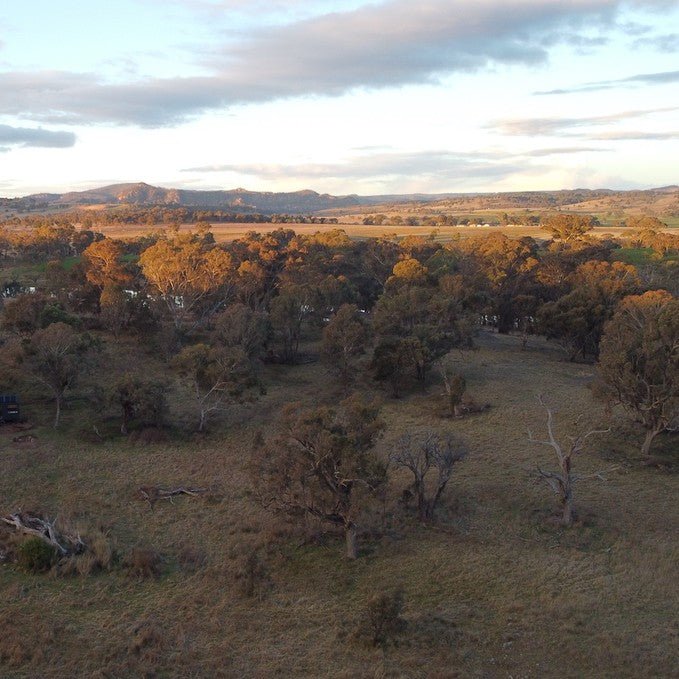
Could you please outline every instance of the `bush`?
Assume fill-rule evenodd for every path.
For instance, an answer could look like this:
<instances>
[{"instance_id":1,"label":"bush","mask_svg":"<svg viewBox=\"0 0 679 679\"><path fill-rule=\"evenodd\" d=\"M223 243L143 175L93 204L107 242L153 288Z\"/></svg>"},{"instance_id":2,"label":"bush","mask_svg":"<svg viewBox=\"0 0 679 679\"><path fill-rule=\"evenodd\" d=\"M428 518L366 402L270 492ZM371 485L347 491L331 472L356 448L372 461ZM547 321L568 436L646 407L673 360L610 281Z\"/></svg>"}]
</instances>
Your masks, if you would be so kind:
<instances>
[{"instance_id":1,"label":"bush","mask_svg":"<svg viewBox=\"0 0 679 679\"><path fill-rule=\"evenodd\" d=\"M195 573L202 569L206 566L208 560L206 554L201 550L192 546L184 545L179 551L177 555L177 561L182 570L188 573Z\"/></svg>"},{"instance_id":2,"label":"bush","mask_svg":"<svg viewBox=\"0 0 679 679\"><path fill-rule=\"evenodd\" d=\"M148 428L160 429L163 425L167 410L166 396L168 385L162 381L141 379L128 373L120 378L115 384L112 393L112 401L120 408L121 420L121 433L126 434L133 423L141 429Z\"/></svg>"},{"instance_id":3,"label":"bush","mask_svg":"<svg viewBox=\"0 0 679 679\"><path fill-rule=\"evenodd\" d=\"M246 556L237 572L236 577L239 583L242 594L249 598L262 597L271 586L272 584L267 566L263 559L261 558L256 549L252 549Z\"/></svg>"},{"instance_id":4,"label":"bush","mask_svg":"<svg viewBox=\"0 0 679 679\"><path fill-rule=\"evenodd\" d=\"M107 535L99 530L86 536L85 541L88 549L81 554L74 555L67 559L62 559L58 566L57 575L62 576L87 576L102 572L110 571L115 563L116 555L113 545Z\"/></svg>"},{"instance_id":5,"label":"bush","mask_svg":"<svg viewBox=\"0 0 679 679\"><path fill-rule=\"evenodd\" d=\"M401 616L404 605L404 594L400 588L393 591L375 594L369 598L362 618L358 624L355 636L368 642L373 646L384 646L395 642L395 638L405 627L405 622Z\"/></svg>"},{"instance_id":6,"label":"bush","mask_svg":"<svg viewBox=\"0 0 679 679\"><path fill-rule=\"evenodd\" d=\"M134 432L131 434L129 439L131 443L147 446L159 443L164 443L168 441L168 435L164 430L156 427L144 427L146 428Z\"/></svg>"},{"instance_id":7,"label":"bush","mask_svg":"<svg viewBox=\"0 0 679 679\"><path fill-rule=\"evenodd\" d=\"M141 578L159 577L161 570L161 556L157 551L151 548L140 547L136 547L126 557L123 564L130 576L135 576Z\"/></svg>"},{"instance_id":8,"label":"bush","mask_svg":"<svg viewBox=\"0 0 679 679\"><path fill-rule=\"evenodd\" d=\"M167 646L168 642L165 632L161 626L152 619L148 619L135 624L130 630L130 640L128 646L128 653L145 661L156 665L162 657L162 653ZM155 676L155 673L144 674L143 676Z\"/></svg>"},{"instance_id":9,"label":"bush","mask_svg":"<svg viewBox=\"0 0 679 679\"><path fill-rule=\"evenodd\" d=\"M49 571L55 564L57 560L57 550L39 537L30 537L21 544L17 551L18 563L21 568L27 572L32 573L43 573Z\"/></svg>"},{"instance_id":10,"label":"bush","mask_svg":"<svg viewBox=\"0 0 679 679\"><path fill-rule=\"evenodd\" d=\"M3 525L0 525L0 565L7 563L11 563L17 561L17 555L18 541L16 535Z\"/></svg>"}]
</instances>

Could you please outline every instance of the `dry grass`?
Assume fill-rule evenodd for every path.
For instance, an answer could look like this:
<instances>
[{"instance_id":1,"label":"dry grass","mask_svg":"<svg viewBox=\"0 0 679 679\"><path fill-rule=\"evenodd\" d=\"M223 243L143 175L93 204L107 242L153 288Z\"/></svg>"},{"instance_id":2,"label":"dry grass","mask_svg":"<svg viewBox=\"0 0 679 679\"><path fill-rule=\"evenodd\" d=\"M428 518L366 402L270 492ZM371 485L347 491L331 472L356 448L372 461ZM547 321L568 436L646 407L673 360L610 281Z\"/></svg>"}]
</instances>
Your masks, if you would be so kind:
<instances>
[{"instance_id":1,"label":"dry grass","mask_svg":"<svg viewBox=\"0 0 679 679\"><path fill-rule=\"evenodd\" d=\"M578 486L576 501L582 521L569 531L549 523L556 501L547 488L534 482L530 471L537 464L552 465L548 450L527 443L526 427L540 433L545 422L534 396L541 391L558 410L559 426L565 432L582 413L582 426L601 425L607 418L588 390L593 367L563 362L556 348L536 339L522 352L518 338L483 334L479 350L454 355L476 400L492 404L488 411L465 419L438 419L432 406L440 387L399 400L385 400L383 411L388 427L379 449L383 455L402 432L434 428L463 436L469 441L470 457L458 467L444 498L438 527L422 527L397 504L404 478L393 479L387 504L363 525L380 529L362 541L364 555L355 564L342 560L342 545L332 537L307 544L248 500L246 462L256 430L268 433L282 405L291 400L318 401L318 395L339 389L319 364L268 368L268 394L254 405L238 409L211 436L195 441L136 444L124 440L74 444L69 432L54 435L39 425L34 447L20 447L0 428L0 509L39 508L99 535L112 536L123 560L139 545L163 557L158 578L128 577L122 566L68 579L21 574L11 566L0 566L0 677L142 676L211 677L327 676L340 677L672 677L677 673L677 475L640 466L634 430L600 437L575 465L585 473L618 465L605 482L590 480ZM396 645L377 650L351 641L351 633L372 594L403 587L405 628ZM137 487L146 484L218 487L220 492L150 506L135 499ZM29 411L36 421L48 421L35 404ZM100 538L98 553L104 562L108 553ZM77 432L74 412L66 417Z\"/></svg>"}]
</instances>

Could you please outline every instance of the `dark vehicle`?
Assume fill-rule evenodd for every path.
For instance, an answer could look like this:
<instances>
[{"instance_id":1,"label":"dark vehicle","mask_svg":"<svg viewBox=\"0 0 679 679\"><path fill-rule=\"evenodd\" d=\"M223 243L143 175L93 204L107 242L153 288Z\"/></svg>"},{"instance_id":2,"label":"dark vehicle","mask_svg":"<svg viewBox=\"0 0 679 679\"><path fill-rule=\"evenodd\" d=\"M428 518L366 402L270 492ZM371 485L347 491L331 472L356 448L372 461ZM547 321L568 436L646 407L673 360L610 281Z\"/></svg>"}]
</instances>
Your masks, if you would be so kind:
<instances>
[{"instance_id":1,"label":"dark vehicle","mask_svg":"<svg viewBox=\"0 0 679 679\"><path fill-rule=\"evenodd\" d=\"M18 422L20 419L20 411L19 400L16 395L4 395L0 394L0 424L10 422Z\"/></svg>"}]
</instances>

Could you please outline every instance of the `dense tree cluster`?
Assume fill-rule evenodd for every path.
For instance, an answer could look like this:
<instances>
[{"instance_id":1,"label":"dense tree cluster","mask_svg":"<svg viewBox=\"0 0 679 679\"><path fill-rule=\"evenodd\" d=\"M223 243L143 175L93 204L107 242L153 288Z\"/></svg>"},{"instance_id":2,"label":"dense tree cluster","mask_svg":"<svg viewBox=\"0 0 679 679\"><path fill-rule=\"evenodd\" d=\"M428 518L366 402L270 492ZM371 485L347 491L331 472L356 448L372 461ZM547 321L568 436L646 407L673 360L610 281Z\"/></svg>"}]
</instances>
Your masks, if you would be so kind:
<instances>
[{"instance_id":1,"label":"dense tree cluster","mask_svg":"<svg viewBox=\"0 0 679 679\"><path fill-rule=\"evenodd\" d=\"M215 223L260 224L281 224L285 223L312 224L337 224L337 218L312 215L279 213L267 214L244 210L238 211L184 207L160 206L140 206L124 205L113 209L92 211L76 210L45 216L38 214L33 215L13 216L0 221L0 227L8 230L27 229L33 230L50 228L63 229L77 229L87 231L105 227L143 224L147 226L175 226L189 224L197 228L202 224Z\"/></svg>"},{"instance_id":2,"label":"dense tree cluster","mask_svg":"<svg viewBox=\"0 0 679 679\"><path fill-rule=\"evenodd\" d=\"M595 220L586 216L560 214L544 217L543 224L551 239L513 238L497 233L443 243L431 235L353 240L339 229L304 236L282 227L265 234L254 232L228 243L216 243L205 220L215 217L208 211L180 215L200 220L193 232L171 230L124 243L56 218L52 224L37 222L32 230L0 230L0 259L40 264L29 291L25 281L7 281L3 284L1 325L8 356L19 356L28 374L47 386L56 403L58 425L63 401L82 370L85 355L94 358L100 345L139 337L161 357L195 411L198 430L203 431L216 414L266 388L261 382L262 362L294 364L321 357L346 388L359 378L372 378L394 397L426 384L435 364L443 377L449 413L458 417L465 386L462 375L449 374L440 361L454 348L471 347L476 327L489 325L501 333L539 333L561 344L570 360L596 360L601 350L602 375L619 402L636 413L649 433L645 453L656 434L675 425L674 402L676 348L667 336L673 334L673 291L658 291L671 277L677 237L653 229L654 221L635 220L638 229L626 243L589 236ZM122 409L122 431L129 431L135 422L161 424L164 416L148 409L149 394L160 393L153 380L137 384L118 374L107 400ZM651 249L656 255L651 271L617 260L616 251L623 245ZM644 336L639 336L632 321L645 313ZM645 304L650 298L664 303L661 321L653 315L658 304ZM642 390L658 395L653 404L642 402ZM659 384L661 373L671 384Z\"/></svg>"}]
</instances>

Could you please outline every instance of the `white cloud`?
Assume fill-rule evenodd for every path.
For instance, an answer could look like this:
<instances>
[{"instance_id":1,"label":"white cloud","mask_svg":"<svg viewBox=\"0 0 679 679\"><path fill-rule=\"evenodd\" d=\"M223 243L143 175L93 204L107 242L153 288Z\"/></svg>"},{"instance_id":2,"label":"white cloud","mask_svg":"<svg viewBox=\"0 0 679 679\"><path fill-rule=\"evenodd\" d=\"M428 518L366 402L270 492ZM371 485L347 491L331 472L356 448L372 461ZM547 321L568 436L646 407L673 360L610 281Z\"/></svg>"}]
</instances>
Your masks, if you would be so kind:
<instances>
[{"instance_id":1,"label":"white cloud","mask_svg":"<svg viewBox=\"0 0 679 679\"><path fill-rule=\"evenodd\" d=\"M20 115L28 119L72 123L98 123L133 124L150 127L172 125L204 111L242 103L254 103L292 97L341 95L359 88L373 89L439 82L440 77L457 72L472 72L507 64L536 65L547 62L552 47L566 42L594 47L603 41L599 29L610 30L628 2L621 0L474 0L393 0L340 12L336 11L284 25L269 26L252 31L239 42L232 42L212 59L211 71L203 76L158 78L111 84L91 73L53 72L0 72L0 115ZM641 3L647 10L672 3L655 1Z\"/></svg>"},{"instance_id":2,"label":"white cloud","mask_svg":"<svg viewBox=\"0 0 679 679\"><path fill-rule=\"evenodd\" d=\"M529 136L543 135L548 136L573 136L572 130L578 131L582 128L610 125L624 120L644 118L654 114L676 111L679 107L668 107L656 109L625 111L608 115L584 117L558 117L497 120L487 125L489 129L494 129L506 135ZM589 137L599 139L611 139L617 137Z\"/></svg>"},{"instance_id":3,"label":"white cloud","mask_svg":"<svg viewBox=\"0 0 679 679\"><path fill-rule=\"evenodd\" d=\"M573 87L567 88L559 88L550 90L534 92L537 95L553 95L600 91L620 87L660 85L679 83L679 71L665 71L661 72L638 74L618 79L587 83ZM679 47L679 43L675 49L670 51L676 51Z\"/></svg>"},{"instance_id":4,"label":"white cloud","mask_svg":"<svg viewBox=\"0 0 679 679\"><path fill-rule=\"evenodd\" d=\"M64 148L71 147L75 144L76 136L72 132L66 131L55 131L38 128L22 128L5 125L0 124L0 144L5 144L11 146L36 147L49 148ZM3 150L9 150L9 147L3 147Z\"/></svg>"}]
</instances>

